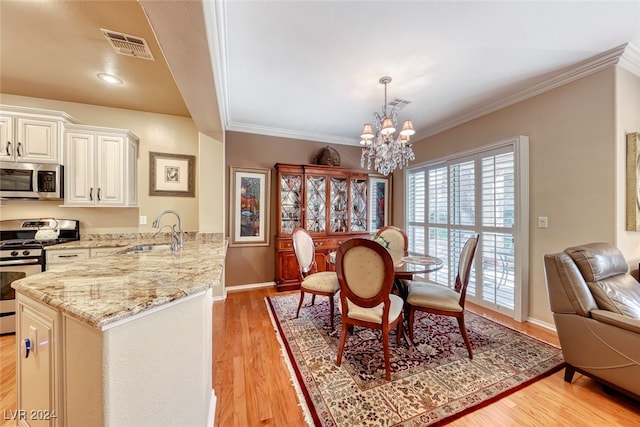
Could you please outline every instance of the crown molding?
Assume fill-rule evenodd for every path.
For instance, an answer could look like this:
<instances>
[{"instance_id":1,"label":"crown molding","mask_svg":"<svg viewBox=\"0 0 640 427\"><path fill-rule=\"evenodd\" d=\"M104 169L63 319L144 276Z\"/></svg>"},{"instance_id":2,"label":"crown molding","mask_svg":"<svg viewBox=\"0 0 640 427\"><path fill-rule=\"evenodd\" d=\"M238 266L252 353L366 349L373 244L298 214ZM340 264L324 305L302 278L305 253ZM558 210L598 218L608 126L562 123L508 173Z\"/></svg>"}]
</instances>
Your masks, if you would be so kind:
<instances>
[{"instance_id":1,"label":"crown molding","mask_svg":"<svg viewBox=\"0 0 640 427\"><path fill-rule=\"evenodd\" d=\"M426 132L421 135L421 139L431 136L512 105L574 81L578 80L607 68L617 65L627 50L638 52L636 48L628 49L631 44L627 43L595 56L572 66L566 68L526 88L509 95L484 104L480 107L463 112L434 126L428 128Z\"/></svg>"},{"instance_id":2,"label":"crown molding","mask_svg":"<svg viewBox=\"0 0 640 427\"><path fill-rule=\"evenodd\" d=\"M632 44L628 43L624 52L620 59L619 65L623 68L637 76L640 77L640 49Z\"/></svg>"},{"instance_id":3,"label":"crown molding","mask_svg":"<svg viewBox=\"0 0 640 427\"><path fill-rule=\"evenodd\" d=\"M227 62L227 36L226 1L203 1L202 3L206 34L210 52L210 59L213 71L213 75L220 117L222 122L222 132L228 129L229 123L229 92L228 88L229 74Z\"/></svg>"},{"instance_id":4,"label":"crown molding","mask_svg":"<svg viewBox=\"0 0 640 427\"><path fill-rule=\"evenodd\" d=\"M304 140L342 145L359 146L359 140L331 135L298 131L294 131L287 129L278 128L240 123L230 123L226 130L255 134Z\"/></svg>"}]
</instances>

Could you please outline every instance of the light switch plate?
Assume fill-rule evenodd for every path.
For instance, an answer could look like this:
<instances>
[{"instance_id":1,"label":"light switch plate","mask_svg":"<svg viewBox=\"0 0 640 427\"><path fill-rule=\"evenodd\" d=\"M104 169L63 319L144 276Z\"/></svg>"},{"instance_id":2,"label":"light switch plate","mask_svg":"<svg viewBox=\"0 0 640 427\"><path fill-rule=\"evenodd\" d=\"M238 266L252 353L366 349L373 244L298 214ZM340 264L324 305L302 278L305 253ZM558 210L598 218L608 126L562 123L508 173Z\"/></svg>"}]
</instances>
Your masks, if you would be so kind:
<instances>
[{"instance_id":1,"label":"light switch plate","mask_svg":"<svg viewBox=\"0 0 640 427\"><path fill-rule=\"evenodd\" d=\"M144 225L147 224L147 216L141 215L140 218L140 222L139 220L140 225Z\"/></svg>"},{"instance_id":2,"label":"light switch plate","mask_svg":"<svg viewBox=\"0 0 640 427\"><path fill-rule=\"evenodd\" d=\"M538 217L538 227L541 228L548 228L548 217L544 216L540 216L542 217Z\"/></svg>"}]
</instances>

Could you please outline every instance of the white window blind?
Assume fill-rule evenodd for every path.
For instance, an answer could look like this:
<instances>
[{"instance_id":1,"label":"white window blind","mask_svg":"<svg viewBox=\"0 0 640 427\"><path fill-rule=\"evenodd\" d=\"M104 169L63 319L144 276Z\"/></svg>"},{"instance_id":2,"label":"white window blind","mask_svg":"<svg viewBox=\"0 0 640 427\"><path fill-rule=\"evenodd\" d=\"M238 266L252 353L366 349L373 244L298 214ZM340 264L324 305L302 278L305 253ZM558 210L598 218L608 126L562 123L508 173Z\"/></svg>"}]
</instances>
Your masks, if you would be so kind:
<instances>
[{"instance_id":1,"label":"white window blind","mask_svg":"<svg viewBox=\"0 0 640 427\"><path fill-rule=\"evenodd\" d=\"M526 237L517 235L517 217L516 207L523 204L517 197L529 198L526 190L519 194L517 176L519 145L521 137L501 144L496 144L467 155L459 156L437 163L410 168L406 174L407 228L409 239L409 250L412 255L431 255L442 259L445 265L442 269L429 275L424 279L452 287L457 273L460 253L467 239L476 234L480 234L480 241L468 289L468 298L476 303L500 311L513 313L516 308L523 309L518 299L522 296L522 289L517 288L527 284L518 273L522 267L518 264L527 261L516 257L517 240L523 238L527 245ZM520 318L521 312L514 317Z\"/></svg>"}]
</instances>

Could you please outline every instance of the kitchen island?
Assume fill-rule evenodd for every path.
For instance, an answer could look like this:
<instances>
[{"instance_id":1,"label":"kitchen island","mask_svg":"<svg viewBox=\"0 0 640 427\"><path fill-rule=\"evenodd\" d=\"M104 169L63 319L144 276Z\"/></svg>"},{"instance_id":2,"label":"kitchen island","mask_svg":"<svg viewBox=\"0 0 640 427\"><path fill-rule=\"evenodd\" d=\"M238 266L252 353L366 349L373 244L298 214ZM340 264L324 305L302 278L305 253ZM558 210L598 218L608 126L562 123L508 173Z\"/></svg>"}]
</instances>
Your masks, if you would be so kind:
<instances>
[{"instance_id":1,"label":"kitchen island","mask_svg":"<svg viewBox=\"0 0 640 427\"><path fill-rule=\"evenodd\" d=\"M12 283L17 292L18 344L21 348L18 358L18 410L19 425L86 426L212 426L215 409L215 395L212 388L212 288L221 285L227 241L195 239L186 243L176 254L167 249L130 254L122 244L110 255L55 266L48 271ZM131 241L131 246L141 242Z\"/></svg>"}]
</instances>

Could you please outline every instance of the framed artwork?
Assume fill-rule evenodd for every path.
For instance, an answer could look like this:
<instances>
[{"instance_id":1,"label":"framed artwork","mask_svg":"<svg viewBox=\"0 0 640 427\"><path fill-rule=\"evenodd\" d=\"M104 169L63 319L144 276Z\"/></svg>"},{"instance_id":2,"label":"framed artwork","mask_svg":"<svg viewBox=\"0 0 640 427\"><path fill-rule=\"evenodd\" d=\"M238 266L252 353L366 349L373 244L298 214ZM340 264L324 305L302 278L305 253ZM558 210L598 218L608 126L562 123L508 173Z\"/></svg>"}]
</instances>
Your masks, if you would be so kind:
<instances>
[{"instance_id":1,"label":"framed artwork","mask_svg":"<svg viewBox=\"0 0 640 427\"><path fill-rule=\"evenodd\" d=\"M230 235L230 246L269 246L269 225L271 173L271 169L232 167L231 165L230 170Z\"/></svg>"},{"instance_id":2,"label":"framed artwork","mask_svg":"<svg viewBox=\"0 0 640 427\"><path fill-rule=\"evenodd\" d=\"M165 153L149 152L149 196L172 196L195 197L195 156Z\"/></svg>"},{"instance_id":3,"label":"framed artwork","mask_svg":"<svg viewBox=\"0 0 640 427\"><path fill-rule=\"evenodd\" d=\"M370 175L369 179L370 209L369 231L374 232L383 227L391 223L390 216L391 192L391 176L386 177Z\"/></svg>"},{"instance_id":4,"label":"framed artwork","mask_svg":"<svg viewBox=\"0 0 640 427\"><path fill-rule=\"evenodd\" d=\"M640 231L640 139L640 133L635 132L626 134L626 231Z\"/></svg>"}]
</instances>

